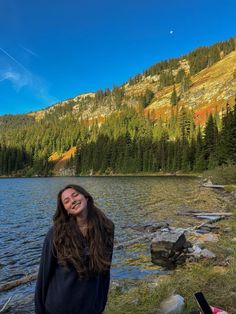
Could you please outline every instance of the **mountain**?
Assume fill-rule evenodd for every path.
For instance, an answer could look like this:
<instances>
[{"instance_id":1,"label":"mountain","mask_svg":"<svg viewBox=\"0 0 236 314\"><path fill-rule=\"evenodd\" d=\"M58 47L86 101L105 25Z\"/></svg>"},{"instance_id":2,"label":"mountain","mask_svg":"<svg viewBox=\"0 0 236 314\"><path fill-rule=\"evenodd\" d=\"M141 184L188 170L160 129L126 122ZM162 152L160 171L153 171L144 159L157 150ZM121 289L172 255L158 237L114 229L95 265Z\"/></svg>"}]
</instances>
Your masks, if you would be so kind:
<instances>
[{"instance_id":1,"label":"mountain","mask_svg":"<svg viewBox=\"0 0 236 314\"><path fill-rule=\"evenodd\" d=\"M236 38L207 47L201 47L186 55L181 57L160 62L132 78L121 86L80 95L36 112L32 112L26 115L10 115L0 116L0 175L38 175L84 173L111 173L173 171L179 170L190 171L201 171L235 159L234 150L228 142L234 143L234 116L236 110L230 109L235 105L236 87L236 52L235 46ZM231 125L232 134L227 134L227 123Z\"/></svg>"},{"instance_id":2,"label":"mountain","mask_svg":"<svg viewBox=\"0 0 236 314\"><path fill-rule=\"evenodd\" d=\"M115 87L111 92L108 88L104 91L100 90L95 93L91 93L83 94L59 103L46 109L29 114L38 119L43 118L45 114L54 111L57 107L72 106L74 114L80 114L82 119L87 119L92 120L97 119L102 122L105 117L125 105L136 107L142 106L145 107L145 114L155 120L159 116L168 117L173 106L171 103L171 97L174 87L179 98L178 105L187 107L196 113L196 124L204 124L206 120L206 113L219 111L225 107L226 102L232 103L234 102L236 82L235 80L236 72L236 55L235 46L236 39L234 38L226 42L228 49L225 53L223 43L213 45L211 48L199 48L191 53L190 55L202 50L208 54L206 61L204 61L205 68L195 74L191 74L191 64L188 54L182 58L167 60L167 66L157 74L150 75L147 69L142 75L138 74L135 79L131 79L126 83L119 87ZM218 53L218 57L216 62L212 64L209 60L211 54L208 52L217 47ZM183 79L192 77L187 90L183 90ZM148 103L145 103L145 98L147 91L154 93ZM169 79L170 84L163 82L163 74L166 74L167 80L169 74L173 77ZM182 70L182 79L178 77ZM231 47L228 46L231 41Z\"/></svg>"}]
</instances>

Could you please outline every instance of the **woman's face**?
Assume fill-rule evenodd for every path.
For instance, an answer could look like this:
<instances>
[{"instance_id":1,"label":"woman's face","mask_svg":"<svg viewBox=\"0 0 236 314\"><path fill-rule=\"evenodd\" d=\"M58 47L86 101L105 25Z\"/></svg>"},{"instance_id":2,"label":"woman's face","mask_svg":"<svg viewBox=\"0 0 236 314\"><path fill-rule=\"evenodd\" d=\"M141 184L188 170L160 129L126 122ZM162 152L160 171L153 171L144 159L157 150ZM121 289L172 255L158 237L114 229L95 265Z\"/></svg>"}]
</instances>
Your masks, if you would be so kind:
<instances>
[{"instance_id":1,"label":"woman's face","mask_svg":"<svg viewBox=\"0 0 236 314\"><path fill-rule=\"evenodd\" d=\"M79 192L72 188L67 188L61 195L61 200L65 209L67 212L67 213L75 216L83 214L87 214L87 199L84 195L79 193Z\"/></svg>"}]
</instances>

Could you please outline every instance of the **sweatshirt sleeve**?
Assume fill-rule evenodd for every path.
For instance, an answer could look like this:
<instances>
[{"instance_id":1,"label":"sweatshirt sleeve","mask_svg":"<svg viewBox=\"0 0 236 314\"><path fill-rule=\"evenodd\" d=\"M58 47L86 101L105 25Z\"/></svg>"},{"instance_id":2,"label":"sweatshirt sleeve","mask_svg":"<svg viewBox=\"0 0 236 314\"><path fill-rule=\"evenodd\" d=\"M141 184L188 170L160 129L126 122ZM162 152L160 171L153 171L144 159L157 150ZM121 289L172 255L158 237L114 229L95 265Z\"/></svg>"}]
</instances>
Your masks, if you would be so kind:
<instances>
[{"instance_id":1,"label":"sweatshirt sleeve","mask_svg":"<svg viewBox=\"0 0 236 314\"><path fill-rule=\"evenodd\" d=\"M35 296L35 313L38 314L46 314L45 303L50 277L52 275L53 269L55 265L55 258L53 255L53 229L51 228L48 232L45 238L43 246L38 275L36 283Z\"/></svg>"},{"instance_id":2,"label":"sweatshirt sleeve","mask_svg":"<svg viewBox=\"0 0 236 314\"><path fill-rule=\"evenodd\" d=\"M103 303L103 307L102 311L104 311L105 307L107 302L109 289L110 283L110 269L106 271L103 275L103 280L104 294ZM111 253L111 255L110 258L112 262L113 249L114 243L114 223L113 225L112 242L113 243Z\"/></svg>"}]
</instances>

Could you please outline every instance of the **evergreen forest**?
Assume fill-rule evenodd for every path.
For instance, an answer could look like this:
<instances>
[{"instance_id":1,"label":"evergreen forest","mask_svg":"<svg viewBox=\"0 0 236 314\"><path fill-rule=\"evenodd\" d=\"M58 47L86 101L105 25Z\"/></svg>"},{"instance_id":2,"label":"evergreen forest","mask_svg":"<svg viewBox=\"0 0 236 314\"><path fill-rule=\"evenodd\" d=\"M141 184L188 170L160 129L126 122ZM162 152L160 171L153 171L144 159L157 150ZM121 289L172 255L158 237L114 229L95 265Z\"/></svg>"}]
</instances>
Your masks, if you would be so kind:
<instances>
[{"instance_id":1,"label":"evergreen forest","mask_svg":"<svg viewBox=\"0 0 236 314\"><path fill-rule=\"evenodd\" d=\"M88 120L82 120L75 116L69 109L62 119L54 112L38 122L27 116L14 116L10 117L2 116L0 120L1 124L0 169L0 176L27 175L25 176L38 175L46 176L51 175L55 163L49 159L54 152L62 153L76 146L76 154L67 162L66 167L75 169L77 175L84 174L146 173L151 172L200 172L207 169L212 169L221 164L236 164L236 103L233 108L227 105L220 118L220 114L209 114L205 127L196 126L194 122L194 113L187 108L173 108L171 116L165 121L159 120L152 122L139 110L127 107L121 111L111 114L103 124L99 125L96 121L90 125ZM15 118L18 122L23 119L24 123L15 123L12 128Z\"/></svg>"}]
</instances>

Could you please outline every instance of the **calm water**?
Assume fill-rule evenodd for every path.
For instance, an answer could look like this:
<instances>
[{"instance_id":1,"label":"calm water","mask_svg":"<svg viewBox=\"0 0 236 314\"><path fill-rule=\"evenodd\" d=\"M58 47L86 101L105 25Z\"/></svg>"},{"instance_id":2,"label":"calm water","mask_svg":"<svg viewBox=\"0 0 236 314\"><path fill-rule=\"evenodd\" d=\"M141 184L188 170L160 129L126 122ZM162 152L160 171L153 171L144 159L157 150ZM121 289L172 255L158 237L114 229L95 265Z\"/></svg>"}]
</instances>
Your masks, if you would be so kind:
<instances>
[{"instance_id":1,"label":"calm water","mask_svg":"<svg viewBox=\"0 0 236 314\"><path fill-rule=\"evenodd\" d=\"M121 242L135 238L137 232L128 227L129 225L151 221L167 220L170 224L175 226L175 213L183 209L196 209L202 206L198 201L199 191L199 181L193 178L159 177L94 177L90 178L84 177L74 178L67 177L63 178L34 178L0 179L0 247L0 279L1 283L16 279L26 274L35 272L38 266L44 237L51 224L56 205L56 195L61 188L70 183L79 184L85 187L93 196L97 205L114 221L116 227L115 236L116 240ZM112 275L112 280L125 279L138 279L150 274L151 270L146 270L139 266L133 266L123 262L135 254L125 250L114 252ZM0 294L0 307L6 299L13 295L16 299L34 292L34 283L27 285L21 286L11 291Z\"/></svg>"}]
</instances>

